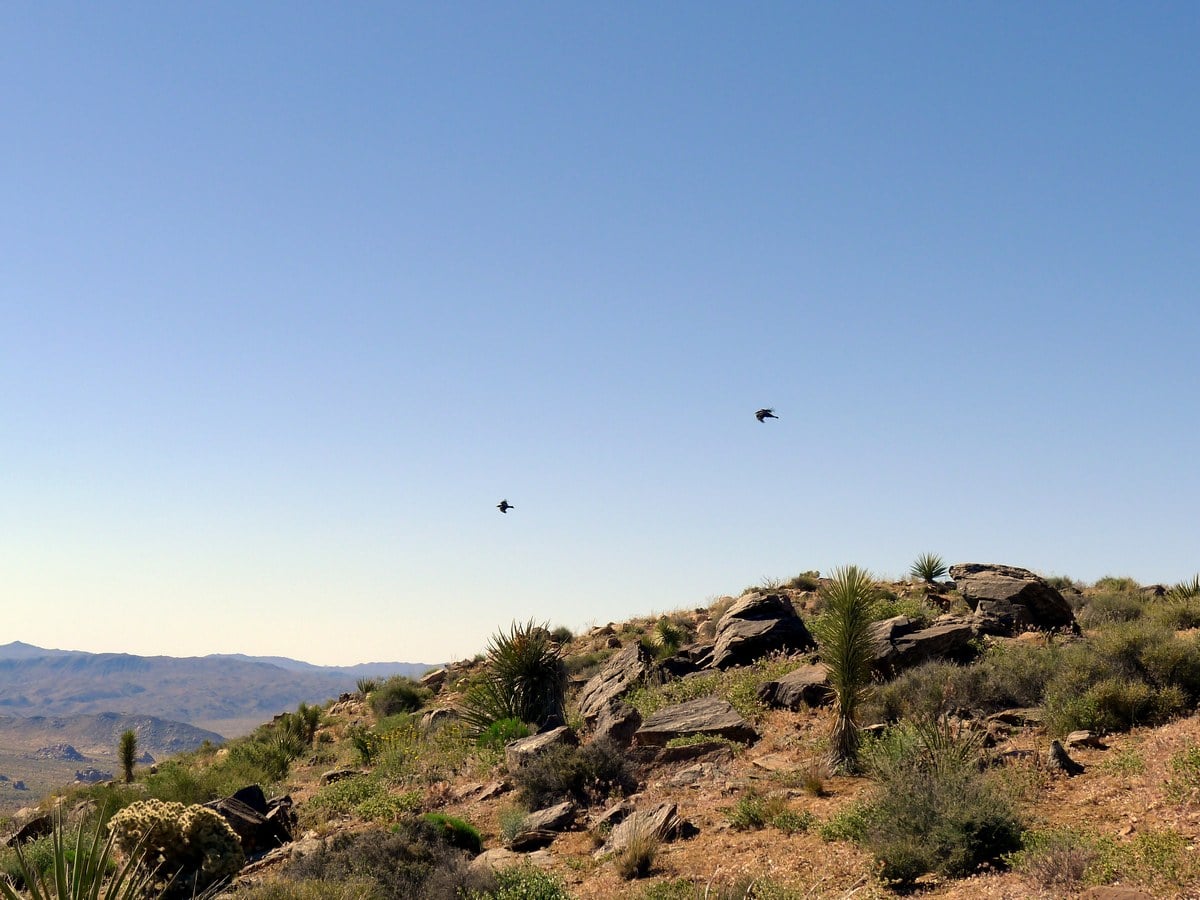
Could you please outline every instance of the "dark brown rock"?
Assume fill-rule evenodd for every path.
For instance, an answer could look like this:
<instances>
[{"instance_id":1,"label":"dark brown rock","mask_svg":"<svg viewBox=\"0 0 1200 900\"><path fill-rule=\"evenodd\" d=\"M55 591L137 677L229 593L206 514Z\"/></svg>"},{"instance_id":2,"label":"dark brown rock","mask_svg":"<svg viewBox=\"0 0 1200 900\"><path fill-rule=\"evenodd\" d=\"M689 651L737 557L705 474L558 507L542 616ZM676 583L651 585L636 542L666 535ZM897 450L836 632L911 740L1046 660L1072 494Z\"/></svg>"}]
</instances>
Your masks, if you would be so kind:
<instances>
[{"instance_id":1,"label":"dark brown rock","mask_svg":"<svg viewBox=\"0 0 1200 900\"><path fill-rule=\"evenodd\" d=\"M48 835L53 831L53 817L49 814L39 814L21 824L16 830L4 838L3 843L5 847L15 847Z\"/></svg>"},{"instance_id":2,"label":"dark brown rock","mask_svg":"<svg viewBox=\"0 0 1200 900\"><path fill-rule=\"evenodd\" d=\"M987 634L1014 635L1029 628L1045 630L1064 628L1077 631L1078 627L1070 605L1059 591L1049 585L1045 580L1028 570L1007 565L966 563L951 566L949 570L957 588L974 612L973 618L977 628Z\"/></svg>"},{"instance_id":3,"label":"dark brown rock","mask_svg":"<svg viewBox=\"0 0 1200 900\"><path fill-rule=\"evenodd\" d=\"M577 809L573 803L567 801L551 807L530 813L522 821L517 834L510 843L510 849L521 852L548 846L560 832L573 828Z\"/></svg>"},{"instance_id":4,"label":"dark brown rock","mask_svg":"<svg viewBox=\"0 0 1200 900\"><path fill-rule=\"evenodd\" d=\"M553 729L513 741L505 746L505 760L510 772L515 771L532 759L556 746L573 746L578 744L578 739L573 730L566 726L561 726Z\"/></svg>"},{"instance_id":5,"label":"dark brown rock","mask_svg":"<svg viewBox=\"0 0 1200 900\"><path fill-rule=\"evenodd\" d=\"M779 651L787 652L809 650L817 645L785 594L752 592L741 596L717 622L711 665L716 669L751 664L762 656Z\"/></svg>"},{"instance_id":6,"label":"dark brown rock","mask_svg":"<svg viewBox=\"0 0 1200 900\"><path fill-rule=\"evenodd\" d=\"M971 620L956 616L941 616L927 627L921 628L918 622L905 616L897 616L872 624L871 631L875 652L873 665L876 671L883 673L895 673L933 659L965 661L976 654L971 641L978 635Z\"/></svg>"},{"instance_id":7,"label":"dark brown rock","mask_svg":"<svg viewBox=\"0 0 1200 900\"><path fill-rule=\"evenodd\" d=\"M325 771L320 777L320 784L326 785L349 778L357 777L366 774L363 770L348 768Z\"/></svg>"},{"instance_id":8,"label":"dark brown rock","mask_svg":"<svg viewBox=\"0 0 1200 900\"><path fill-rule=\"evenodd\" d=\"M274 849L290 841L291 834L285 818L278 815L270 819L247 804L230 796L204 805L220 813L240 839L243 850L248 858Z\"/></svg>"},{"instance_id":9,"label":"dark brown rock","mask_svg":"<svg viewBox=\"0 0 1200 900\"><path fill-rule=\"evenodd\" d=\"M619 747L627 747L632 743L634 735L643 722L643 717L636 709L619 700L615 700L604 707L596 721L593 732L593 740L607 739Z\"/></svg>"},{"instance_id":10,"label":"dark brown rock","mask_svg":"<svg viewBox=\"0 0 1200 900\"><path fill-rule=\"evenodd\" d=\"M760 700L771 707L788 709L794 711L807 707L817 707L826 705L832 702L834 693L829 683L827 668L822 664L800 666L777 681L764 682L759 688L757 694Z\"/></svg>"},{"instance_id":11,"label":"dark brown rock","mask_svg":"<svg viewBox=\"0 0 1200 900\"><path fill-rule=\"evenodd\" d=\"M725 738L748 743L758 739L758 734L733 708L728 702L714 697L705 697L662 709L648 717L635 734L636 743L646 746L663 746L673 738L700 735Z\"/></svg>"},{"instance_id":12,"label":"dark brown rock","mask_svg":"<svg viewBox=\"0 0 1200 900\"><path fill-rule=\"evenodd\" d=\"M587 682L581 690L578 701L580 713L588 724L594 723L604 708L641 682L652 667L652 658L650 653L638 643L634 643L609 659L599 673Z\"/></svg>"},{"instance_id":13,"label":"dark brown rock","mask_svg":"<svg viewBox=\"0 0 1200 900\"><path fill-rule=\"evenodd\" d=\"M1058 740L1053 740L1048 751L1047 765L1049 769L1062 771L1070 777L1083 773L1085 768L1071 758Z\"/></svg>"}]
</instances>

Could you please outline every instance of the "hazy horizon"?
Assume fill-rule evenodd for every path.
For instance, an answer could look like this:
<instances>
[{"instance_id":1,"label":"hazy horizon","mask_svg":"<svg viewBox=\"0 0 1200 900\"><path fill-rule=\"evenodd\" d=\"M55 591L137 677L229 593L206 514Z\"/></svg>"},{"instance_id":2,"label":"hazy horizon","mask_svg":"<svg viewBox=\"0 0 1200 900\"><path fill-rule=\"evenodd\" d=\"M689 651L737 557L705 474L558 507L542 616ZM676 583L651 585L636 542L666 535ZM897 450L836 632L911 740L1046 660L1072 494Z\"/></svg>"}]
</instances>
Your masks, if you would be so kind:
<instances>
[{"instance_id":1,"label":"hazy horizon","mask_svg":"<svg viewBox=\"0 0 1200 900\"><path fill-rule=\"evenodd\" d=\"M1171 584L1200 572L1194 385L1200 285L1200 6L884 4L637 5L133 4L0 7L3 214L0 218L0 581L8 632L34 645L147 655L270 654L328 664L461 659L482 651L495 630L527 619L575 628L702 604L756 582L854 563L896 578L924 551L954 562L1000 562L1090 582L1109 574Z\"/></svg>"}]
</instances>

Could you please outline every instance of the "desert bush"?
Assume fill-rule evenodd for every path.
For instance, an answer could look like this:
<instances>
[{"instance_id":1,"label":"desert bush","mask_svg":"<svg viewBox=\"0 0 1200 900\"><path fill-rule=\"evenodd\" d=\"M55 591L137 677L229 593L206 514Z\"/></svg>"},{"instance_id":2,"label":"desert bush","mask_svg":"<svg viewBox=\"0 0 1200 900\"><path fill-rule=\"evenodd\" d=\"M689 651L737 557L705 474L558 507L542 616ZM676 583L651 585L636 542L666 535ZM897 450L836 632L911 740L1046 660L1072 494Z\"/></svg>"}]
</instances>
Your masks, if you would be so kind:
<instances>
[{"instance_id":1,"label":"desert bush","mask_svg":"<svg viewBox=\"0 0 1200 900\"><path fill-rule=\"evenodd\" d=\"M835 716L830 737L830 756L833 766L855 766L859 741L859 712L868 688L874 650L870 632L877 588L870 574L854 565L836 569L830 583L822 588L821 594L826 611L814 624L814 636L817 640L821 658L828 668L830 685L835 695Z\"/></svg>"},{"instance_id":2,"label":"desert bush","mask_svg":"<svg viewBox=\"0 0 1200 900\"><path fill-rule=\"evenodd\" d=\"M1183 581L1176 584L1168 591L1167 596L1169 600L1190 600L1200 598L1200 574L1196 574L1190 581Z\"/></svg>"},{"instance_id":3,"label":"desert bush","mask_svg":"<svg viewBox=\"0 0 1200 900\"><path fill-rule=\"evenodd\" d=\"M382 900L410 900L415 897L444 900L457 897L474 886L467 872L467 853L447 844L440 827L411 818L385 831L378 830L338 834L311 853L295 856L284 872L288 877L305 880L334 881L349 879L370 879L376 885L377 895Z\"/></svg>"},{"instance_id":4,"label":"desert bush","mask_svg":"<svg viewBox=\"0 0 1200 900\"><path fill-rule=\"evenodd\" d=\"M696 881L680 878L649 885L638 896L638 900L808 900L814 895L810 888L799 889L786 886L768 878L748 876L719 880Z\"/></svg>"},{"instance_id":5,"label":"desert bush","mask_svg":"<svg viewBox=\"0 0 1200 900\"><path fill-rule=\"evenodd\" d=\"M798 813L788 807L785 796L778 794L765 795L753 788L742 794L728 816L730 826L736 830L759 830L772 825L787 834L808 830L814 820L810 813Z\"/></svg>"},{"instance_id":6,"label":"desert bush","mask_svg":"<svg viewBox=\"0 0 1200 900\"><path fill-rule=\"evenodd\" d=\"M942 558L934 553L922 553L916 559L910 569L910 575L926 583L931 584L948 574L948 569Z\"/></svg>"},{"instance_id":7,"label":"desert bush","mask_svg":"<svg viewBox=\"0 0 1200 900\"><path fill-rule=\"evenodd\" d=\"M1125 576L1110 576L1099 578L1092 586L1093 590L1099 592L1124 593L1132 593L1138 591L1141 586L1135 579Z\"/></svg>"},{"instance_id":8,"label":"desert bush","mask_svg":"<svg viewBox=\"0 0 1200 900\"><path fill-rule=\"evenodd\" d=\"M1147 610L1146 600L1138 594L1118 591L1106 591L1087 595L1075 615L1081 627L1088 629L1101 628L1115 623L1133 621L1141 618Z\"/></svg>"},{"instance_id":9,"label":"desert bush","mask_svg":"<svg viewBox=\"0 0 1200 900\"><path fill-rule=\"evenodd\" d=\"M530 736L533 732L527 724L516 718L508 718L494 721L476 737L476 744L481 747L496 750L502 750L508 743L521 738Z\"/></svg>"},{"instance_id":10,"label":"desert bush","mask_svg":"<svg viewBox=\"0 0 1200 900\"><path fill-rule=\"evenodd\" d=\"M549 631L531 621L524 624L513 623L509 630L496 633L488 644L486 665L482 674L467 690L462 701L462 718L477 734L498 720L515 718L541 728L551 723L565 721L565 700L566 672L561 655L561 646L551 639Z\"/></svg>"},{"instance_id":11,"label":"desert bush","mask_svg":"<svg viewBox=\"0 0 1200 900\"><path fill-rule=\"evenodd\" d=\"M482 850L483 844L482 837L478 829L463 819L438 812L428 812L421 817L424 821L440 831L443 840L449 845L466 851L473 855L479 854Z\"/></svg>"},{"instance_id":12,"label":"desert bush","mask_svg":"<svg viewBox=\"0 0 1200 900\"><path fill-rule=\"evenodd\" d=\"M382 682L370 695L370 705L377 716L381 718L420 709L429 697L431 692L412 679L404 676L394 676Z\"/></svg>"},{"instance_id":13,"label":"desert bush","mask_svg":"<svg viewBox=\"0 0 1200 900\"><path fill-rule=\"evenodd\" d=\"M791 589L806 591L817 591L820 587L820 572L816 570L809 570L799 574L788 580L784 586Z\"/></svg>"},{"instance_id":14,"label":"desert bush","mask_svg":"<svg viewBox=\"0 0 1200 900\"><path fill-rule=\"evenodd\" d=\"M1061 891L1073 891L1083 884L1089 867L1097 860L1098 854L1093 844L1079 833L1068 829L1055 829L1026 833L1023 849L1010 855L1009 862L1014 869L1024 874L1043 888Z\"/></svg>"},{"instance_id":15,"label":"desert bush","mask_svg":"<svg viewBox=\"0 0 1200 900\"><path fill-rule=\"evenodd\" d=\"M240 886L232 896L239 900L380 900L380 892L374 881L363 878L349 878L344 880L287 879Z\"/></svg>"},{"instance_id":16,"label":"desert bush","mask_svg":"<svg viewBox=\"0 0 1200 900\"><path fill-rule=\"evenodd\" d=\"M510 845L522 832L524 822L530 811L526 806L514 803L503 806L498 812L498 826L500 838L505 845Z\"/></svg>"},{"instance_id":17,"label":"desert bush","mask_svg":"<svg viewBox=\"0 0 1200 900\"><path fill-rule=\"evenodd\" d=\"M239 837L220 814L203 806L148 800L133 803L113 816L109 823L115 845L125 854L140 853L140 865L166 894L183 897L191 896L230 879L239 872L245 861Z\"/></svg>"},{"instance_id":18,"label":"desert bush","mask_svg":"<svg viewBox=\"0 0 1200 900\"><path fill-rule=\"evenodd\" d=\"M492 875L493 884L489 888L471 890L463 895L464 900L570 900L570 896L561 880L531 864L527 863L499 871Z\"/></svg>"},{"instance_id":19,"label":"desert bush","mask_svg":"<svg viewBox=\"0 0 1200 900\"><path fill-rule=\"evenodd\" d=\"M81 823L75 830L73 839L66 834L62 821L56 820L51 835L12 850L11 862L0 875L0 899L13 900L85 900L102 896L107 900L144 900L161 896L150 884L151 872L142 863L142 847L132 846L119 867L114 859L115 835L111 832L105 837L105 826L97 821L89 832Z\"/></svg>"},{"instance_id":20,"label":"desert bush","mask_svg":"<svg viewBox=\"0 0 1200 900\"><path fill-rule=\"evenodd\" d=\"M387 791L374 793L358 803L353 808L353 813L363 820L381 824L397 823L418 811L422 804L421 794L416 791L408 791L397 794Z\"/></svg>"},{"instance_id":21,"label":"desert bush","mask_svg":"<svg viewBox=\"0 0 1200 900\"><path fill-rule=\"evenodd\" d=\"M616 648L604 648L604 649L575 654L564 658L564 663L567 673L571 676L579 678L587 678L599 671L603 664L616 652Z\"/></svg>"},{"instance_id":22,"label":"desert bush","mask_svg":"<svg viewBox=\"0 0 1200 900\"><path fill-rule=\"evenodd\" d=\"M986 863L999 863L1004 855L1020 848L1021 824L1007 797L978 767L978 738L959 730L945 720L893 727L883 738L864 746L864 763L876 784L866 801L846 811L821 829L826 838L850 838L860 843L875 856L883 879L904 886L930 871L954 878L967 875Z\"/></svg>"},{"instance_id":23,"label":"desert bush","mask_svg":"<svg viewBox=\"0 0 1200 900\"><path fill-rule=\"evenodd\" d=\"M1168 628L1143 620L1116 624L1096 633L1090 641L1076 643L1062 649L1059 668L1047 685L1044 703L1048 729L1057 736L1081 728L1100 731L1120 731L1136 725L1160 724L1182 713L1200 698L1200 639L1178 635Z\"/></svg>"},{"instance_id":24,"label":"desert bush","mask_svg":"<svg viewBox=\"0 0 1200 900\"><path fill-rule=\"evenodd\" d=\"M1153 623L1175 630L1184 630L1200 628L1200 597L1188 597L1169 594L1164 600L1150 604L1146 609L1146 617Z\"/></svg>"},{"instance_id":25,"label":"desert bush","mask_svg":"<svg viewBox=\"0 0 1200 900\"><path fill-rule=\"evenodd\" d=\"M574 640L574 634L571 629L565 626L558 626L549 632L552 640L559 644L567 644Z\"/></svg>"},{"instance_id":26,"label":"desert bush","mask_svg":"<svg viewBox=\"0 0 1200 900\"><path fill-rule=\"evenodd\" d=\"M541 809L569 798L583 805L591 805L615 794L627 794L636 789L637 783L624 752L612 742L600 739L583 746L560 746L552 748L534 758L511 774L518 789L521 802L531 809Z\"/></svg>"},{"instance_id":27,"label":"desert bush","mask_svg":"<svg viewBox=\"0 0 1200 900\"><path fill-rule=\"evenodd\" d=\"M1169 763L1171 773L1166 785L1168 798L1175 802L1190 802L1200 798L1200 747L1192 746L1173 755Z\"/></svg>"},{"instance_id":28,"label":"desert bush","mask_svg":"<svg viewBox=\"0 0 1200 900\"><path fill-rule=\"evenodd\" d=\"M364 697L377 690L379 682L377 678L371 677L359 677L356 681L356 689L358 693Z\"/></svg>"},{"instance_id":29,"label":"desert bush","mask_svg":"<svg viewBox=\"0 0 1200 900\"><path fill-rule=\"evenodd\" d=\"M1009 855L1008 860L1014 868L1049 888L1064 892L1089 884L1110 884L1116 881L1144 886L1158 896L1178 896L1178 889L1193 887L1200 876L1200 862L1190 850L1188 838L1176 831L1151 829L1138 831L1129 841L1118 841L1111 837L1083 829L1061 828L1041 829L1026 834L1024 849Z\"/></svg>"},{"instance_id":30,"label":"desert bush","mask_svg":"<svg viewBox=\"0 0 1200 900\"><path fill-rule=\"evenodd\" d=\"M649 633L642 638L642 644L657 657L661 659L673 656L685 642L688 636L686 628L666 616L662 616L657 621Z\"/></svg>"}]
</instances>

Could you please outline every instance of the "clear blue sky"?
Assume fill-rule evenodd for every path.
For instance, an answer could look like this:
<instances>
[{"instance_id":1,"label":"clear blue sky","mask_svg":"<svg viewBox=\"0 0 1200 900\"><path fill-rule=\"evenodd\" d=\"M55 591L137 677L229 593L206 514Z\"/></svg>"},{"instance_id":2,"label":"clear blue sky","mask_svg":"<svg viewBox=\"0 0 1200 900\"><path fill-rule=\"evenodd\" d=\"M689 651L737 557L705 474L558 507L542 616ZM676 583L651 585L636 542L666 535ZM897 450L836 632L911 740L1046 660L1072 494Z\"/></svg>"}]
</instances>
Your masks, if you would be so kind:
<instances>
[{"instance_id":1,"label":"clear blue sky","mask_svg":"<svg viewBox=\"0 0 1200 900\"><path fill-rule=\"evenodd\" d=\"M0 587L5 639L76 649L179 655L240 650L336 664L378 659L436 661L472 655L514 617L579 627L703 603L762 579L854 562L896 577L924 550L958 561L997 561L1091 581L1107 573L1169 583L1200 571L1197 350L1200 333L1200 5L1193 3L326 4L4 4L0 21ZM757 407L775 406L780 420L757 424Z\"/></svg>"}]
</instances>

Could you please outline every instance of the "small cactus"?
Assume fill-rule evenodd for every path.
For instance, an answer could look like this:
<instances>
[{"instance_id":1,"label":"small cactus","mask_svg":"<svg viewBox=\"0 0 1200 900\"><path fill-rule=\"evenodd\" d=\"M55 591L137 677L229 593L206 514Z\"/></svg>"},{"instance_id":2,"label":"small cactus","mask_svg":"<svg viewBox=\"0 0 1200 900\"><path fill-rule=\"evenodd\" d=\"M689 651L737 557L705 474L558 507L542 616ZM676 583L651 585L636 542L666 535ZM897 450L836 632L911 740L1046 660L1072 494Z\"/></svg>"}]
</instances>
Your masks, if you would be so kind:
<instances>
[{"instance_id":1,"label":"small cactus","mask_svg":"<svg viewBox=\"0 0 1200 900\"><path fill-rule=\"evenodd\" d=\"M169 882L168 893L178 896L190 896L237 874L244 864L245 858L238 836L220 814L206 807L151 799L133 803L113 816L109 824L117 846L125 854L133 853L139 846L144 849L143 864L152 868L156 879Z\"/></svg>"}]
</instances>

